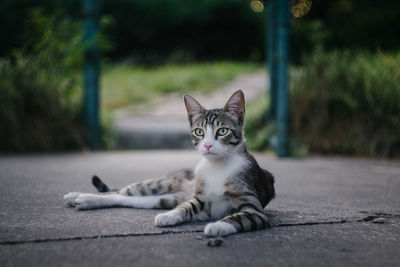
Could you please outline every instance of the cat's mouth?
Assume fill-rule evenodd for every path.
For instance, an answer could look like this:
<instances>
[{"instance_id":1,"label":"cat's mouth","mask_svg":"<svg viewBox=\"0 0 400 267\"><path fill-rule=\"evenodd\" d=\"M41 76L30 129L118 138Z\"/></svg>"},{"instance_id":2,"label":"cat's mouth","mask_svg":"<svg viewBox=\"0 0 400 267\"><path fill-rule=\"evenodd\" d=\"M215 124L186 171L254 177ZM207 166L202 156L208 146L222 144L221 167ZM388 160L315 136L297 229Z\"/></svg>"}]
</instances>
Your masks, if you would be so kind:
<instances>
[{"instance_id":1,"label":"cat's mouth","mask_svg":"<svg viewBox=\"0 0 400 267\"><path fill-rule=\"evenodd\" d=\"M204 154L207 156L218 156L218 154L214 152L208 151Z\"/></svg>"}]
</instances>

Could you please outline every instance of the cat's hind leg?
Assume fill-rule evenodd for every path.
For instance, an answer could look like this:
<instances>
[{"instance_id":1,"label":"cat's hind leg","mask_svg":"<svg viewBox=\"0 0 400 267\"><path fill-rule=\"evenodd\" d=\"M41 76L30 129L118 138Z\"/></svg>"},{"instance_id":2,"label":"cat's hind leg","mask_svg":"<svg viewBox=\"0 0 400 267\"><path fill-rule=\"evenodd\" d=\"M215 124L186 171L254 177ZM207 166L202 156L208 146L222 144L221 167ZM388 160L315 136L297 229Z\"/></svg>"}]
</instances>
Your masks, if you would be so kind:
<instances>
[{"instance_id":1,"label":"cat's hind leg","mask_svg":"<svg viewBox=\"0 0 400 267\"><path fill-rule=\"evenodd\" d=\"M105 194L91 194L77 193L81 195L79 195L74 199L73 204L69 197L76 196L76 193L69 193L64 197L70 206L75 206L79 210L85 210L102 208L119 207L137 208L150 209L170 209L175 207L184 200L184 195L179 193L148 196L124 196L117 193Z\"/></svg>"}]
</instances>

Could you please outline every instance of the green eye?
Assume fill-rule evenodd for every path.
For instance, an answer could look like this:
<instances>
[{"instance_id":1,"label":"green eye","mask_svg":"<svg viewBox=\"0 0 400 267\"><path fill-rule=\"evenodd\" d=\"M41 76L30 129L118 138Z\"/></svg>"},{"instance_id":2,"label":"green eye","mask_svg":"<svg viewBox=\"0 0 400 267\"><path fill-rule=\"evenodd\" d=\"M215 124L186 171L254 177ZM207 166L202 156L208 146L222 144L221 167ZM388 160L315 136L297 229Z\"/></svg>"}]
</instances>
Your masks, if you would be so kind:
<instances>
[{"instance_id":1,"label":"green eye","mask_svg":"<svg viewBox=\"0 0 400 267\"><path fill-rule=\"evenodd\" d=\"M195 135L200 136L200 137L204 136L204 131L202 129L198 128L197 127L194 131Z\"/></svg>"},{"instance_id":2,"label":"green eye","mask_svg":"<svg viewBox=\"0 0 400 267\"><path fill-rule=\"evenodd\" d=\"M228 128L222 128L218 129L217 133L219 136L223 136L227 134L228 132Z\"/></svg>"}]
</instances>

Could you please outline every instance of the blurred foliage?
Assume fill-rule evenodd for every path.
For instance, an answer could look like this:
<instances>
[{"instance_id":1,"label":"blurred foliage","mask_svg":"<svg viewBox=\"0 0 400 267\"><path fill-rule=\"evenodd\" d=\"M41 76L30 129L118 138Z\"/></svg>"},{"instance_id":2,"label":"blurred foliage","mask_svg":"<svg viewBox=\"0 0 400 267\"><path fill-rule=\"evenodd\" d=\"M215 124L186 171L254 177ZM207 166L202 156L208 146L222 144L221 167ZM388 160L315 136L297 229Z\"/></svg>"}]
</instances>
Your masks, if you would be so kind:
<instances>
[{"instance_id":1,"label":"blurred foliage","mask_svg":"<svg viewBox=\"0 0 400 267\"><path fill-rule=\"evenodd\" d=\"M75 96L75 84L73 79L66 79L62 71L58 68L53 58L42 54L34 56L17 55L10 59L0 59L0 123L1 127L0 134L0 151L7 152L32 151L44 151L74 149L82 147L81 129L82 123L80 119L80 105Z\"/></svg>"},{"instance_id":2,"label":"blurred foliage","mask_svg":"<svg viewBox=\"0 0 400 267\"><path fill-rule=\"evenodd\" d=\"M61 9L54 10L51 14L46 12L41 8L35 8L30 10L27 20L28 21L28 25L24 33L25 39L24 46L18 51L27 54L44 56L50 60L55 60L49 63L56 63L58 68L63 71L70 72L74 72L81 69L83 64L83 55L85 46L82 42L83 37L81 21L65 15Z\"/></svg>"},{"instance_id":3,"label":"blurred foliage","mask_svg":"<svg viewBox=\"0 0 400 267\"><path fill-rule=\"evenodd\" d=\"M261 58L264 48L264 16L251 11L247 0L205 0L199 1L171 0L167 1L159 0L104 0L103 5L103 12L115 18L115 27L111 28L106 32L118 45L114 53L109 56L118 57L130 56L136 61L154 62L174 54L180 54L189 59L224 59L228 58L241 59L248 59L254 56L256 60Z\"/></svg>"},{"instance_id":4,"label":"blurred foliage","mask_svg":"<svg viewBox=\"0 0 400 267\"><path fill-rule=\"evenodd\" d=\"M312 152L378 156L392 157L400 155L400 54L377 53L373 54L367 52L339 51L326 52L321 47L303 59L303 68L292 75L291 108L291 126L292 134L298 142L306 144Z\"/></svg>"},{"instance_id":5,"label":"blurred foliage","mask_svg":"<svg viewBox=\"0 0 400 267\"><path fill-rule=\"evenodd\" d=\"M14 50L13 55L6 58L0 59L0 123L2 127L0 134L0 151L12 152L25 151L47 151L73 149L83 147L83 141L81 136L82 126L80 93L76 72L77 68L81 66L83 49L81 29L81 23L61 15L61 10L49 15L41 8L31 10L28 15L29 27L25 33L26 42L24 47L18 50Z\"/></svg>"},{"instance_id":6,"label":"blurred foliage","mask_svg":"<svg viewBox=\"0 0 400 267\"><path fill-rule=\"evenodd\" d=\"M329 1L313 1L311 10L305 19L310 21L319 20L329 34L324 46L330 49L354 48L373 51L384 50L398 50L400 47L400 25L397 20L400 16L400 6L399 1L395 0L376 1L374 0L333 0Z\"/></svg>"},{"instance_id":7,"label":"blurred foliage","mask_svg":"<svg viewBox=\"0 0 400 267\"><path fill-rule=\"evenodd\" d=\"M109 59L124 59L128 57L135 63L152 63L167 62L172 59L176 61L204 60L213 59L262 60L265 52L265 8L263 13L252 12L248 0L207 0L197 1L175 0L102 0L103 28L104 32L113 42L113 49L104 54ZM299 64L302 54L313 51L315 47L322 44L328 49L343 48L359 48L371 51L384 50L395 50L400 48L400 25L398 21L400 14L400 6L397 0L376 1L372 0L333 0L329 1L313 1L310 12L303 17L292 20L291 41L291 60ZM9 54L13 49L24 46L26 39L24 35L31 22L27 19L32 9L39 7L48 13L55 13L61 9L67 15L73 18L82 18L81 0L1 0L0 5L0 34L5 37L0 44L0 56Z\"/></svg>"},{"instance_id":8,"label":"blurred foliage","mask_svg":"<svg viewBox=\"0 0 400 267\"><path fill-rule=\"evenodd\" d=\"M22 34L24 41L22 46L11 50L11 54L0 59L0 122L2 126L0 133L0 151L12 152L23 151L50 151L80 149L84 147L83 136L82 85L81 69L83 65L84 53L87 44L83 42L82 21L78 18L66 14L64 10L59 8L59 3L51 8L35 7L24 10L26 25ZM101 127L101 141L104 148L112 147L112 136L110 128L110 120L107 116L102 114ZM112 48L112 43L101 33L96 36L101 50L105 51ZM105 16L101 20L101 24L106 26L113 23Z\"/></svg>"},{"instance_id":9,"label":"blurred foliage","mask_svg":"<svg viewBox=\"0 0 400 267\"><path fill-rule=\"evenodd\" d=\"M266 92L255 99L247 103L246 104L246 114L244 127L246 140L246 145L249 150L258 151L262 151L275 150L277 143L277 138L276 125L272 121L268 114L269 106L269 96ZM299 143L292 139L289 142L289 154L293 157L303 157L308 155L308 148L303 144Z\"/></svg>"},{"instance_id":10,"label":"blurred foliage","mask_svg":"<svg viewBox=\"0 0 400 267\"><path fill-rule=\"evenodd\" d=\"M244 131L245 131L246 143L248 149L260 151L265 150L270 147L269 140L273 133L273 124L267 124L267 113L269 106L269 96L265 93L256 99L246 104L246 111Z\"/></svg>"},{"instance_id":11,"label":"blurred foliage","mask_svg":"<svg viewBox=\"0 0 400 267\"><path fill-rule=\"evenodd\" d=\"M110 59L120 59L129 56L136 62L160 62L160 60L169 61L171 57L176 60L236 58L241 59L253 59L260 60L264 49L264 18L262 13L258 14L251 11L247 1L239 0L210 0L196 1L174 0L165 1L161 0L102 0L102 13L107 19L106 25L102 25L105 33L113 41L114 49L106 53L106 57ZM0 4L0 23L5 26L0 29L0 35L9 37L4 43L0 44L0 55L6 55L15 48L23 46L26 39L21 33L25 32L30 22L25 20L31 9L39 7L47 11L54 12L58 9L63 9L66 14L73 17L82 17L81 0L62 1L58 0L2 0Z\"/></svg>"},{"instance_id":12,"label":"blurred foliage","mask_svg":"<svg viewBox=\"0 0 400 267\"><path fill-rule=\"evenodd\" d=\"M158 96L169 93L183 94L197 91L208 92L230 81L239 74L253 72L262 68L261 64L248 63L226 62L215 62L213 63L169 64L157 67L140 67L128 64L111 65L104 69L101 85L102 91L102 107L106 110L110 110L124 106L129 105L149 102L151 99L155 100Z\"/></svg>"}]
</instances>

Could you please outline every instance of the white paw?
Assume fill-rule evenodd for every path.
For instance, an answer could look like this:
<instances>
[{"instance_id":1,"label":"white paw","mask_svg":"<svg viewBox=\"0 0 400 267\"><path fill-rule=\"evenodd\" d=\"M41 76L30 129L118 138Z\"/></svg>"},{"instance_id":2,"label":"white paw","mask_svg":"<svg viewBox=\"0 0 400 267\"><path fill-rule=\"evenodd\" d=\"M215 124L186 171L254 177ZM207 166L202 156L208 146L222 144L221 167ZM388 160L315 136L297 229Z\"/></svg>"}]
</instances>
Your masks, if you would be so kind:
<instances>
[{"instance_id":1,"label":"white paw","mask_svg":"<svg viewBox=\"0 0 400 267\"><path fill-rule=\"evenodd\" d=\"M85 210L97 208L101 206L101 203L99 203L99 199L96 195L90 194L82 194L77 198L75 199L74 203L77 210Z\"/></svg>"},{"instance_id":2,"label":"white paw","mask_svg":"<svg viewBox=\"0 0 400 267\"><path fill-rule=\"evenodd\" d=\"M207 224L204 230L205 235L210 236L216 237L219 236L226 236L230 234L235 233L237 232L236 228L231 224L230 224L226 222L218 221L216 222Z\"/></svg>"},{"instance_id":3,"label":"white paw","mask_svg":"<svg viewBox=\"0 0 400 267\"><path fill-rule=\"evenodd\" d=\"M70 207L75 207L75 200L82 194L84 193L75 192L71 192L67 194L63 197L66 202L67 206Z\"/></svg>"},{"instance_id":4,"label":"white paw","mask_svg":"<svg viewBox=\"0 0 400 267\"><path fill-rule=\"evenodd\" d=\"M167 212L159 214L155 217L155 225L160 227L169 226L173 226L183 222L183 216L181 211L177 210L172 210Z\"/></svg>"}]
</instances>

